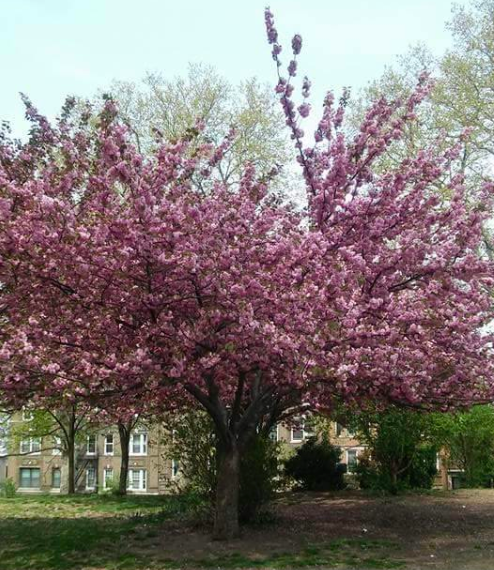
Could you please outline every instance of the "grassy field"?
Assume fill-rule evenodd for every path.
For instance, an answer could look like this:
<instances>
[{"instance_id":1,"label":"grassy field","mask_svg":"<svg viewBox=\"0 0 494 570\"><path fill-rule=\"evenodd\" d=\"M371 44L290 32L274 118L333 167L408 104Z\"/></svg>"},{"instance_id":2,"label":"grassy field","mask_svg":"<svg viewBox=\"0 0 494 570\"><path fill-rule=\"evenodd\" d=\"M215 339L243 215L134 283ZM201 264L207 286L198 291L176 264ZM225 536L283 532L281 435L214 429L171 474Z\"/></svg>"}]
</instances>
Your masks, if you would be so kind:
<instances>
[{"instance_id":1,"label":"grassy field","mask_svg":"<svg viewBox=\"0 0 494 570\"><path fill-rule=\"evenodd\" d=\"M89 495L72 497L41 496L17 497L10 499L0 499L0 569L16 570L31 568L63 569L78 568L138 568L141 562L137 562L139 557L129 553L128 544L142 536L147 537L151 536L153 528L172 518L180 517L188 507L177 499L162 497L137 497L119 498L108 496Z\"/></svg>"},{"instance_id":2,"label":"grassy field","mask_svg":"<svg viewBox=\"0 0 494 570\"><path fill-rule=\"evenodd\" d=\"M337 539L330 541L303 541L298 545L288 544L286 550L253 549L249 539L244 545L241 540L232 546L219 545L215 548L209 539L210 528L197 528L193 518L191 503L184 499L171 497L118 497L93 495L69 497L40 495L36 496L17 496L12 499L0 499L0 570L43 569L139 569L222 568L229 569L252 568L298 568L315 566L336 567L365 563L367 568L397 568L402 565L381 555L381 551L393 546L387 541L364 539ZM200 551L200 542L205 540L208 544L204 551ZM268 536L273 530L270 524L265 529Z\"/></svg>"},{"instance_id":3,"label":"grassy field","mask_svg":"<svg viewBox=\"0 0 494 570\"><path fill-rule=\"evenodd\" d=\"M57 496L18 496L12 499L0 499L0 570L42 570L179 569L183 568L222 569L272 568L276 569L315 568L360 569L413 568L488 570L494 569L494 491L466 491L452 494L409 495L400 497L372 497L361 493L311 494L288 495L277 501L274 522L245 528L240 539L227 543L218 543L211 540L211 529L207 524L198 525L193 502L182 498L167 497Z\"/></svg>"}]
</instances>

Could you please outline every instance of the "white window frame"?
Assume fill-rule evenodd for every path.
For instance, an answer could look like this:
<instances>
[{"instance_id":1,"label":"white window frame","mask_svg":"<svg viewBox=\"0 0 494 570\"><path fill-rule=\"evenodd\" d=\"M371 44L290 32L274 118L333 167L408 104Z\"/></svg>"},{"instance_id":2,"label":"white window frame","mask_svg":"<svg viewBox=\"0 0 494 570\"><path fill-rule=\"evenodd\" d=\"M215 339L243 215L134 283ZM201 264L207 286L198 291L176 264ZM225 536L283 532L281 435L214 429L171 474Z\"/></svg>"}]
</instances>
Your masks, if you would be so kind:
<instances>
[{"instance_id":1,"label":"white window frame","mask_svg":"<svg viewBox=\"0 0 494 570\"><path fill-rule=\"evenodd\" d=\"M114 434L110 433L105 435L104 446L104 455L108 456L112 456L114 455L114 451L115 439ZM111 451L108 451L108 446L111 445L111 449ZM111 444L108 440L108 437L111 437Z\"/></svg>"},{"instance_id":2,"label":"white window frame","mask_svg":"<svg viewBox=\"0 0 494 570\"><path fill-rule=\"evenodd\" d=\"M114 481L114 469L112 468L106 468L104 469L103 480L103 488L108 490L109 486L108 484L109 480ZM111 473L111 476L108 475Z\"/></svg>"},{"instance_id":3,"label":"white window frame","mask_svg":"<svg viewBox=\"0 0 494 570\"><path fill-rule=\"evenodd\" d=\"M336 437L341 438L355 439L356 433L348 428L348 427L343 425L338 422L335 422L335 433ZM338 426L340 426L340 432L338 435Z\"/></svg>"},{"instance_id":4,"label":"white window frame","mask_svg":"<svg viewBox=\"0 0 494 570\"><path fill-rule=\"evenodd\" d=\"M86 455L89 456L95 456L97 451L97 439L96 435L88 435L86 441ZM94 451L90 451L90 442L94 440Z\"/></svg>"},{"instance_id":5,"label":"white window frame","mask_svg":"<svg viewBox=\"0 0 494 570\"><path fill-rule=\"evenodd\" d=\"M180 463L178 459L172 459L171 462L171 478L174 479L178 478L180 474Z\"/></svg>"},{"instance_id":6,"label":"white window frame","mask_svg":"<svg viewBox=\"0 0 494 570\"><path fill-rule=\"evenodd\" d=\"M41 455L41 438L29 438L20 442L20 453L27 455ZM38 451L32 451L36 444L39 446ZM28 452L23 448L27 442Z\"/></svg>"},{"instance_id":7,"label":"white window frame","mask_svg":"<svg viewBox=\"0 0 494 570\"><path fill-rule=\"evenodd\" d=\"M95 490L96 488L97 474L96 468L93 466L88 466L85 471L86 480L85 489L88 490ZM89 485L89 474L90 470L94 472L94 485L92 486Z\"/></svg>"},{"instance_id":8,"label":"white window frame","mask_svg":"<svg viewBox=\"0 0 494 570\"><path fill-rule=\"evenodd\" d=\"M290 434L290 442L293 443L300 443L304 441L305 432L303 428L297 428L291 427ZM300 431L302 432L302 436L303 437L299 438L294 437L294 431Z\"/></svg>"},{"instance_id":9,"label":"white window frame","mask_svg":"<svg viewBox=\"0 0 494 570\"><path fill-rule=\"evenodd\" d=\"M62 452L62 441L60 437L56 436L55 435L53 439L54 441L54 446L52 450L52 455L60 455Z\"/></svg>"},{"instance_id":10,"label":"white window frame","mask_svg":"<svg viewBox=\"0 0 494 570\"><path fill-rule=\"evenodd\" d=\"M142 492L147 491L147 469L137 468L139 469L129 469L128 475L127 490L132 491L140 491ZM133 485L134 479L134 475L135 471L139 473L138 480L139 478L138 486L136 489Z\"/></svg>"},{"instance_id":11,"label":"white window frame","mask_svg":"<svg viewBox=\"0 0 494 570\"><path fill-rule=\"evenodd\" d=\"M133 432L130 437L129 446L129 456L148 456L148 434L144 430L139 432ZM134 439L138 437L139 439L139 446L140 452L134 452Z\"/></svg>"}]
</instances>

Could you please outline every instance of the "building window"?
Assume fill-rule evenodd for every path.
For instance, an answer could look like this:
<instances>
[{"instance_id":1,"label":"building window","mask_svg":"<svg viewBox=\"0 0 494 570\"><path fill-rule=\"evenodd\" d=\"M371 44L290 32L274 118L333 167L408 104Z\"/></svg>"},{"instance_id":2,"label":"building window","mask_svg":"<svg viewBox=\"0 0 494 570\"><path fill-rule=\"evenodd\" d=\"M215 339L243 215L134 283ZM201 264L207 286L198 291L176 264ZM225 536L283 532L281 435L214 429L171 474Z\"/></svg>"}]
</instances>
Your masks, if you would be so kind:
<instances>
[{"instance_id":1,"label":"building window","mask_svg":"<svg viewBox=\"0 0 494 570\"><path fill-rule=\"evenodd\" d=\"M302 442L304 438L304 431L303 427L292 427L291 430L291 442Z\"/></svg>"},{"instance_id":2,"label":"building window","mask_svg":"<svg viewBox=\"0 0 494 570\"><path fill-rule=\"evenodd\" d=\"M147 451L148 437L146 432L142 432L136 433L131 434L130 440L129 451L130 455L147 455Z\"/></svg>"},{"instance_id":3,"label":"building window","mask_svg":"<svg viewBox=\"0 0 494 570\"><path fill-rule=\"evenodd\" d=\"M104 470L104 489L106 489L110 488L113 483L113 476L114 476L112 468L107 468L105 469Z\"/></svg>"},{"instance_id":4,"label":"building window","mask_svg":"<svg viewBox=\"0 0 494 570\"><path fill-rule=\"evenodd\" d=\"M104 451L105 455L113 455L114 453L114 438L113 434L107 434L105 437L105 444Z\"/></svg>"},{"instance_id":5,"label":"building window","mask_svg":"<svg viewBox=\"0 0 494 570\"><path fill-rule=\"evenodd\" d=\"M347 437L351 438L355 436L355 432L350 428L344 426L338 422L336 422L335 425L335 432L337 437Z\"/></svg>"},{"instance_id":6,"label":"building window","mask_svg":"<svg viewBox=\"0 0 494 570\"><path fill-rule=\"evenodd\" d=\"M172 479L176 478L178 476L179 472L179 461L176 459L172 459L171 466L171 473Z\"/></svg>"},{"instance_id":7,"label":"building window","mask_svg":"<svg viewBox=\"0 0 494 570\"><path fill-rule=\"evenodd\" d=\"M278 424L274 426L273 426L269 432L269 437L272 441L277 442L279 439Z\"/></svg>"},{"instance_id":8,"label":"building window","mask_svg":"<svg viewBox=\"0 0 494 570\"><path fill-rule=\"evenodd\" d=\"M291 431L291 437L290 441L293 443L297 443L301 442L314 435L309 421L303 417L296 419L294 419L295 425L292 426Z\"/></svg>"},{"instance_id":9,"label":"building window","mask_svg":"<svg viewBox=\"0 0 494 570\"><path fill-rule=\"evenodd\" d=\"M86 470L86 490L94 490L96 487L96 471L94 467L88 467Z\"/></svg>"},{"instance_id":10,"label":"building window","mask_svg":"<svg viewBox=\"0 0 494 570\"><path fill-rule=\"evenodd\" d=\"M52 471L52 488L55 488L60 489L61 485L61 469L59 468L54 468Z\"/></svg>"},{"instance_id":11,"label":"building window","mask_svg":"<svg viewBox=\"0 0 494 570\"><path fill-rule=\"evenodd\" d=\"M21 441L20 446L20 453L25 454L41 454L41 438L29 438L29 439Z\"/></svg>"},{"instance_id":12,"label":"building window","mask_svg":"<svg viewBox=\"0 0 494 570\"><path fill-rule=\"evenodd\" d=\"M35 488L40 489L40 468L20 468L20 482L19 486L22 488Z\"/></svg>"},{"instance_id":13,"label":"building window","mask_svg":"<svg viewBox=\"0 0 494 570\"><path fill-rule=\"evenodd\" d=\"M133 469L129 470L128 481L128 490L141 491L145 491L147 487L147 475L146 470L142 469Z\"/></svg>"},{"instance_id":14,"label":"building window","mask_svg":"<svg viewBox=\"0 0 494 570\"><path fill-rule=\"evenodd\" d=\"M347 451L347 469L349 473L353 473L355 470L358 464L358 450L354 449L350 449L348 450Z\"/></svg>"},{"instance_id":15,"label":"building window","mask_svg":"<svg viewBox=\"0 0 494 570\"><path fill-rule=\"evenodd\" d=\"M53 445L52 454L55 455L60 455L62 452L62 441L60 437L56 436L53 439Z\"/></svg>"},{"instance_id":16,"label":"building window","mask_svg":"<svg viewBox=\"0 0 494 570\"><path fill-rule=\"evenodd\" d=\"M96 453L96 436L94 435L88 435L87 438L87 445L86 454L89 455L95 455Z\"/></svg>"}]
</instances>

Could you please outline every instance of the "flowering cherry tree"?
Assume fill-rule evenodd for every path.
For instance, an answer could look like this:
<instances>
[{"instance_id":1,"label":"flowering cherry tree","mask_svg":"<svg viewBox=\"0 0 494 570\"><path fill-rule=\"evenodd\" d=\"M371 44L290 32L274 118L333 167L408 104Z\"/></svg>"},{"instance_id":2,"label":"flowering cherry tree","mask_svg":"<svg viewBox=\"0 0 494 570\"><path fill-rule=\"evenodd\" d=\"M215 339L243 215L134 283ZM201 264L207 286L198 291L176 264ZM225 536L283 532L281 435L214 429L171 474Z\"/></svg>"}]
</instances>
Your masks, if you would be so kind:
<instances>
[{"instance_id":1,"label":"flowering cherry tree","mask_svg":"<svg viewBox=\"0 0 494 570\"><path fill-rule=\"evenodd\" d=\"M345 97L336 106L328 93L313 145L305 147L300 121L310 113L309 103L294 104L292 91L302 39L296 35L292 43L294 57L276 86L307 182L307 209L300 214L268 194L269 180L259 178L248 163L236 192L215 182L207 193L198 193L191 180L196 172L206 177L231 142L229 137L218 147L196 142L192 132L177 142L162 145L151 158L142 157L132 143L110 100L96 121L84 113L75 120L70 101L54 127L26 100L27 115L33 124L30 141L23 146L4 136L0 145L0 264L2 335L0 354L0 398L19 404L33 397L86 398L102 407L117 396L130 415L137 409L175 410L195 404L209 412L218 434L218 472L215 535L220 539L238 535L239 458L252 435L302 404L328 408L336 401L364 406L369 401L445 407L491 397L491 337L481 330L491 319L492 267L478 255L484 211L469 208L463 197L463 180L447 178L448 165L462 145L440 156L426 149L383 174L374 173L373 163L401 133L429 87L423 77L411 98L403 103L379 100L370 108L359 132L351 138L342 131ZM268 36L279 71L281 50L270 11L265 12ZM430 189L440 179L444 185L443 195ZM305 100L311 86L306 78L301 88ZM485 184L486 209L493 188Z\"/></svg>"}]
</instances>

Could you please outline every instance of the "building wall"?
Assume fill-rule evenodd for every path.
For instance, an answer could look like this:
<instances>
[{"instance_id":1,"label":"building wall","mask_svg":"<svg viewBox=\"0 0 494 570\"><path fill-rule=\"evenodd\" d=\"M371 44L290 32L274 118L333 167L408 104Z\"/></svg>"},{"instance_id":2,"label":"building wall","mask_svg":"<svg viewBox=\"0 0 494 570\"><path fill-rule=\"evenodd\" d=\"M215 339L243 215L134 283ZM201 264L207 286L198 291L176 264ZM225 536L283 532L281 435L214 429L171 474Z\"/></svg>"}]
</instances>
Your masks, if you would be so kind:
<instances>
[{"instance_id":1,"label":"building wall","mask_svg":"<svg viewBox=\"0 0 494 570\"><path fill-rule=\"evenodd\" d=\"M11 449L5 465L6 476L13 479L19 492L32 493L40 492L55 493L67 493L68 458L58 450L48 449L53 444L45 438L41 440L41 450L21 455L21 448L17 450ZM105 485L105 474L113 473L113 481L118 482L121 463L121 449L117 428L108 428L93 434L94 442L89 445L87 440L82 442L76 449L76 491L81 492L95 492L109 489L109 485ZM137 488L128 488L128 493L143 494L156 494L165 492L173 479L172 462L165 456L167 431L158 426L151 429L139 428L134 433L145 436L146 444L139 453L134 453L131 445L129 461L129 471L138 472L136 479L138 484ZM39 476L26 477L26 470L36 470L39 469ZM113 436L112 451L107 444L107 435ZM27 481L34 486L23 485Z\"/></svg>"},{"instance_id":2,"label":"building wall","mask_svg":"<svg viewBox=\"0 0 494 570\"><path fill-rule=\"evenodd\" d=\"M5 457L0 457L0 483L2 483L7 477L7 458Z\"/></svg>"},{"instance_id":3,"label":"building wall","mask_svg":"<svg viewBox=\"0 0 494 570\"><path fill-rule=\"evenodd\" d=\"M5 459L0 458L0 482L3 476L12 478L20 492L28 492L67 493L67 458L57 450L47 449L52 444L41 441L41 451L23 455L12 455ZM94 434L94 447L86 442L79 445L76 454L76 491L83 493L97 492L109 489L108 480L111 472L115 485L118 481L121 462L121 451L118 430L113 426ZM166 456L167 440L172 436L163 426L156 426L151 429L139 428L134 433L145 433L147 442L145 453L133 453L132 444L129 462L130 477L136 485L128 489L128 493L143 494L160 494L168 492L177 478L173 472L172 461ZM347 464L348 472L351 472L365 448L349 430L332 421L329 430L329 440L341 449L341 462ZM273 438L282 443L288 453L300 446L314 434L301 423L294 422L292 426L279 424L272 434ZM451 478L448 474L447 462L441 457L438 461L438 474L434 485L447 489L451 487ZM24 486L22 472L29 469L39 469L39 485L32 487ZM107 436L112 437L113 445L109 447ZM36 483L36 477L30 481Z\"/></svg>"}]
</instances>

